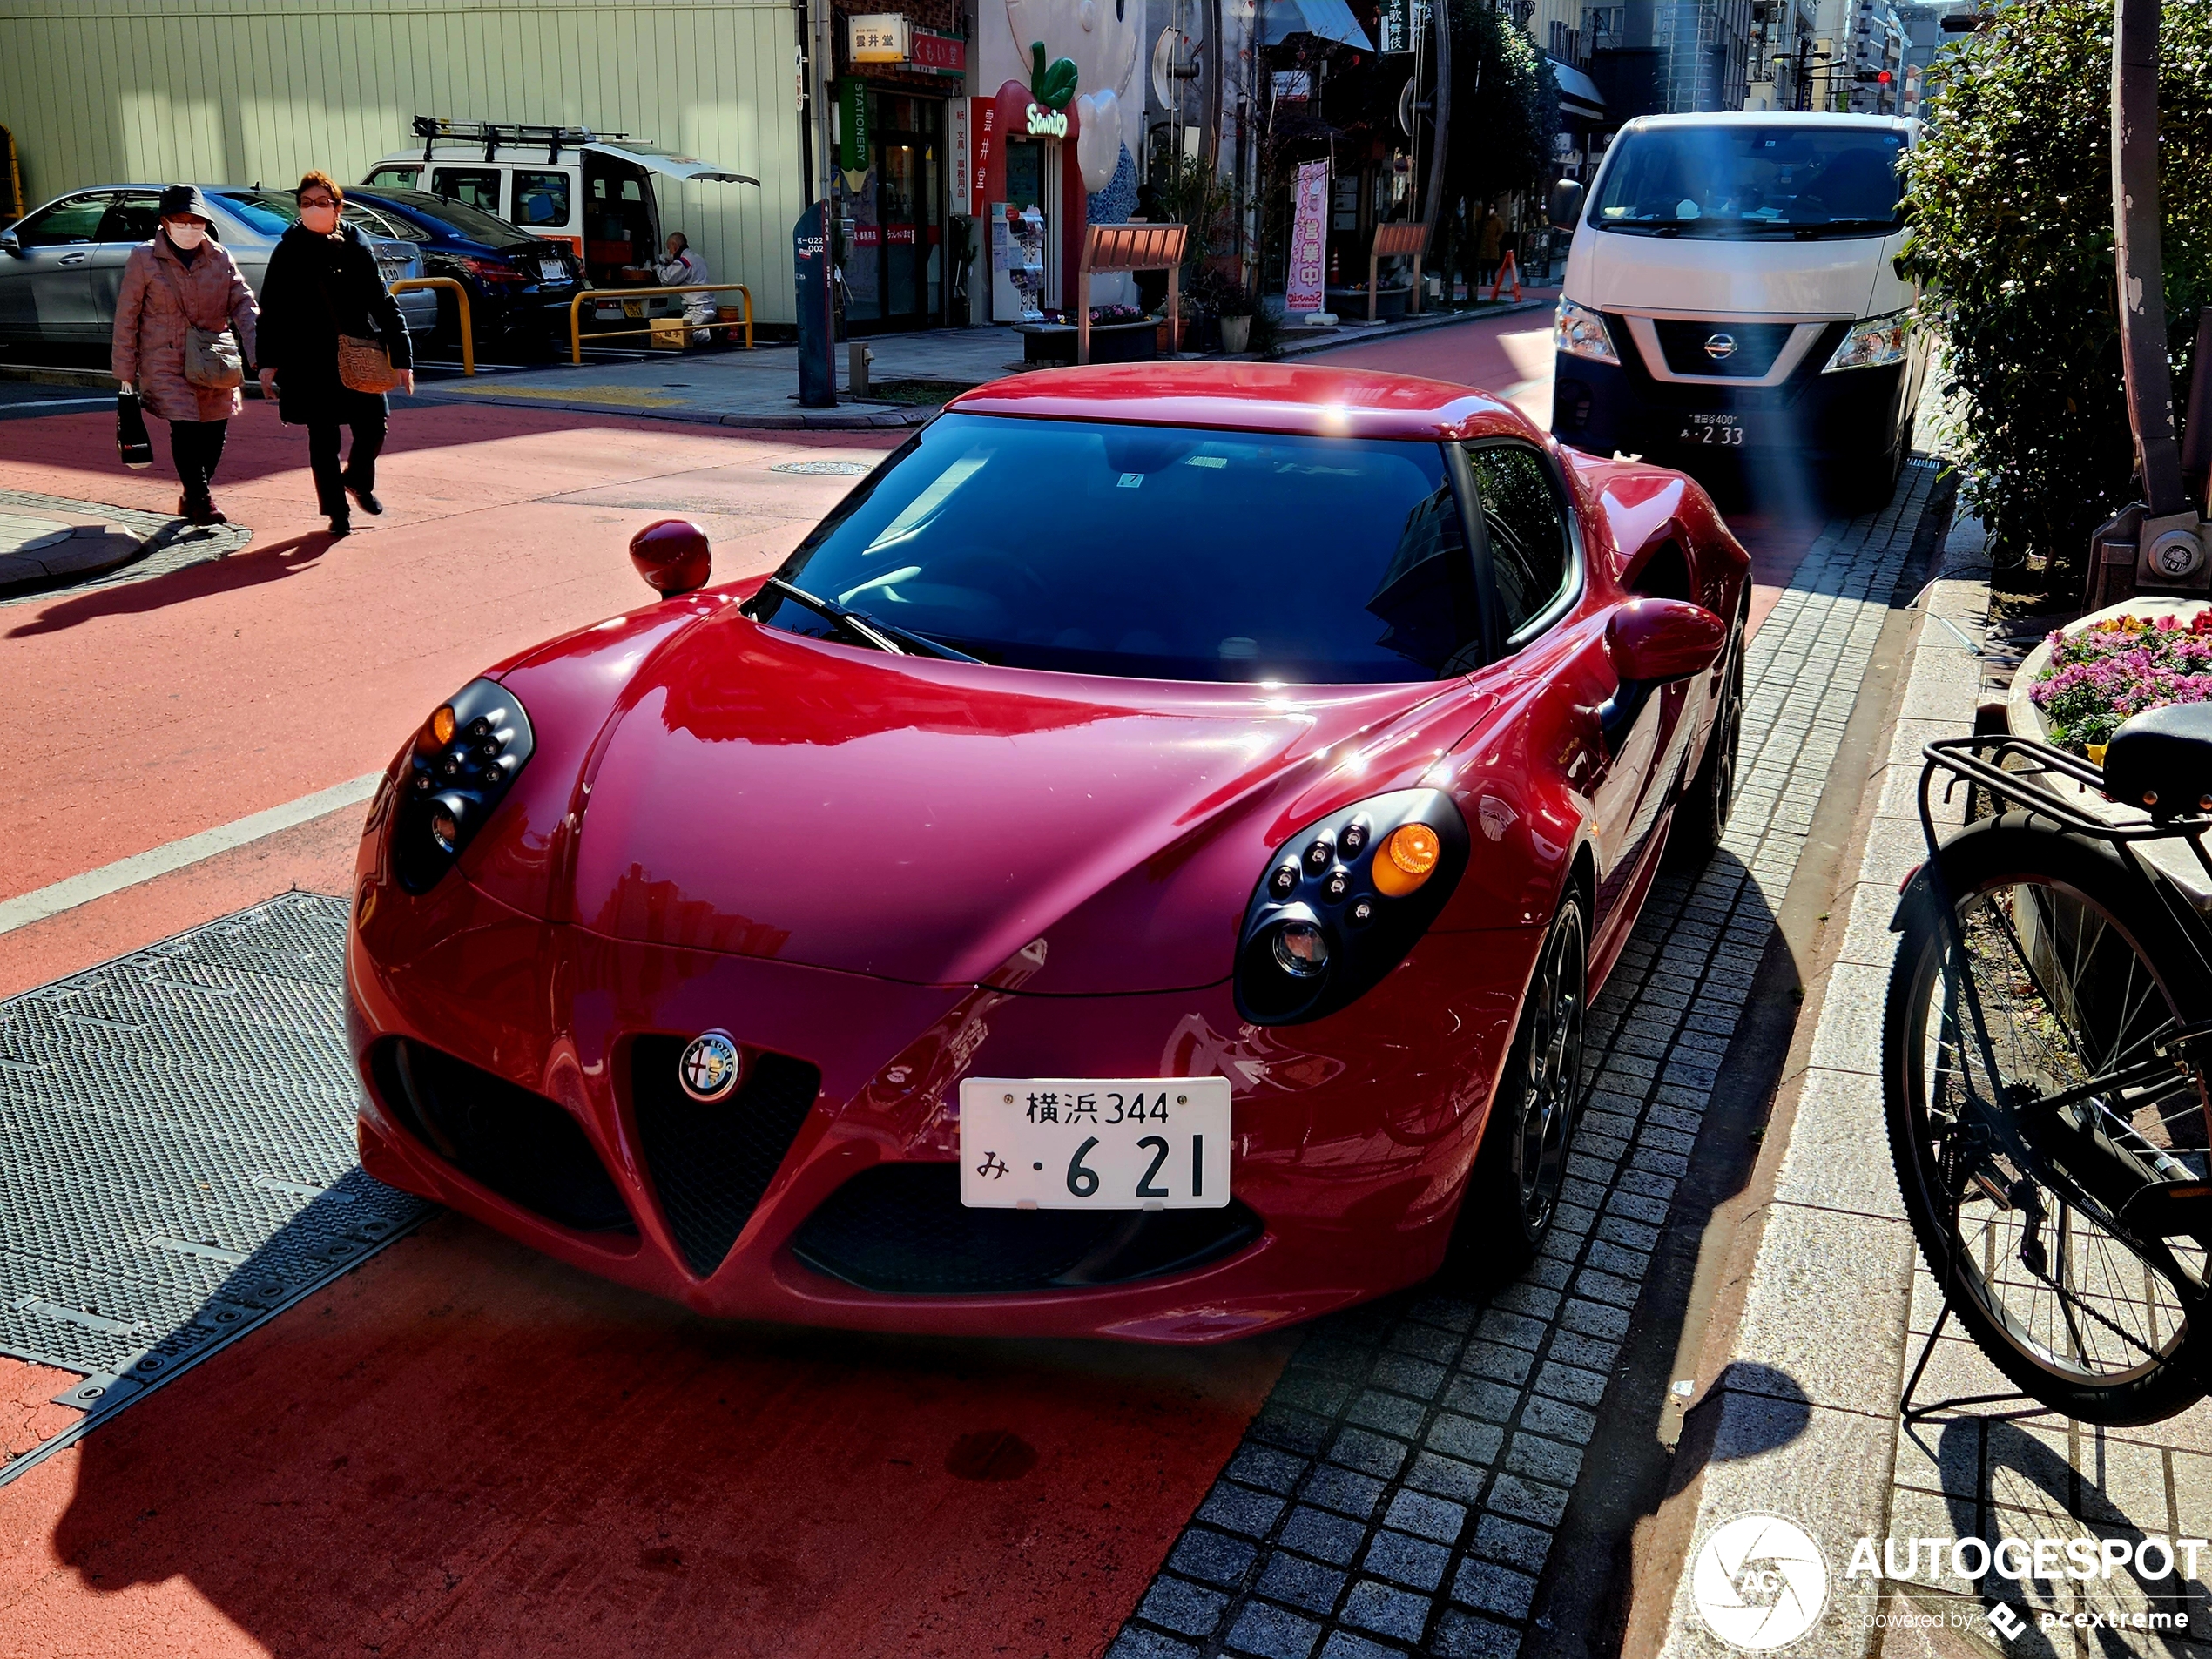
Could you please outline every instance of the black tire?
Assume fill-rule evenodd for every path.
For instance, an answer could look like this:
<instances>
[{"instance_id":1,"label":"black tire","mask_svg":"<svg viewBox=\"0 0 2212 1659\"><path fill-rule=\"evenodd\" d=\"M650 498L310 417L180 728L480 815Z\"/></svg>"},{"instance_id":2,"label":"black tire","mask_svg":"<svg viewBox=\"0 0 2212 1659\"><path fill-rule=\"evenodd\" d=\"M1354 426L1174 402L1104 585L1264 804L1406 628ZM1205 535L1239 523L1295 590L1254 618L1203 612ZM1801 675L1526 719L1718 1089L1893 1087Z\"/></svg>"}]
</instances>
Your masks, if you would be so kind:
<instances>
[{"instance_id":1,"label":"black tire","mask_svg":"<svg viewBox=\"0 0 2212 1659\"><path fill-rule=\"evenodd\" d=\"M2030 1123L2015 1103L2047 1096L2150 1054L2149 1042L2168 1026L2212 1016L2212 987L2195 968L2196 948L2164 902L2108 844L2033 827L2021 813L1974 824L1946 843L1935 865L1966 942L1960 974L1945 973L1947 934L1925 874L1914 885L1888 988L1882 1059L1887 1130L1904 1203L1922 1252L1959 1322L2006 1378L2037 1399L2081 1421L2114 1426L2156 1422L2202 1396L2202 1322L2188 1320L2189 1297L2034 1174L1988 1125ZM2142 1167L2202 1173L2207 1115L2202 1077L2177 1070L2172 1082L2071 1109ZM2207 1254L2198 1240L2169 1241L2181 1267L2202 1283Z\"/></svg>"},{"instance_id":2,"label":"black tire","mask_svg":"<svg viewBox=\"0 0 2212 1659\"><path fill-rule=\"evenodd\" d=\"M1582 1049L1588 997L1588 927L1582 898L1570 887L1546 934L1457 1219L1445 1271L1452 1282L1470 1288L1494 1286L1515 1278L1534 1261L1555 1215L1581 1100Z\"/></svg>"},{"instance_id":3,"label":"black tire","mask_svg":"<svg viewBox=\"0 0 2212 1659\"><path fill-rule=\"evenodd\" d=\"M1675 810L1662 860L1667 868L1681 871L1701 869L1720 847L1731 811L1739 749L1743 696L1744 640L1742 617L1731 633L1720 705L1701 761Z\"/></svg>"}]
</instances>

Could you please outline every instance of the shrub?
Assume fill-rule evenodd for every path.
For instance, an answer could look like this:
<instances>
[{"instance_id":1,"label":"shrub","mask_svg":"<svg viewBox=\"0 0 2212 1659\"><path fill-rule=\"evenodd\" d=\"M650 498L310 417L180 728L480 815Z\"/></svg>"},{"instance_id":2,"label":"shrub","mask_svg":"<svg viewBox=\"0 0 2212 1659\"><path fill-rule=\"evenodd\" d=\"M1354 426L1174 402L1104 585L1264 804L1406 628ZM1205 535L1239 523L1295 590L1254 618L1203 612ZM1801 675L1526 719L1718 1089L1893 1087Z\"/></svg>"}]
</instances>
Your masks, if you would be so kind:
<instances>
[{"instance_id":1,"label":"shrub","mask_svg":"<svg viewBox=\"0 0 2212 1659\"><path fill-rule=\"evenodd\" d=\"M1930 133L1907 162L1908 195L1915 218L1906 256L1927 285L1919 315L1941 328L1952 387L1969 396L1959 419L1966 502L1984 519L2000 563L2041 556L2047 593L2072 593L2094 526L2130 499L2134 455L2126 414L2114 289L2109 140L2112 0L2017 0L1931 69ZM2197 0L2168 0L2161 30L2161 136L2165 286L2179 412L2198 306L2212 302L2212 6Z\"/></svg>"}]
</instances>

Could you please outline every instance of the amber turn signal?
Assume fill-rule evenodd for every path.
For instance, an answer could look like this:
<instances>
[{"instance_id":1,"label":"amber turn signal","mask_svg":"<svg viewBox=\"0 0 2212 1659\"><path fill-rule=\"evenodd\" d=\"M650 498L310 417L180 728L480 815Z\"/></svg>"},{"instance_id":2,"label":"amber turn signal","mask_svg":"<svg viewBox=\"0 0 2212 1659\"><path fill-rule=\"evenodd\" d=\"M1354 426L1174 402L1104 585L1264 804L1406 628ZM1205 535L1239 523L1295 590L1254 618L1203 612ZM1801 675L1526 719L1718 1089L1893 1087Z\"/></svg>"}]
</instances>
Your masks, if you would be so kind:
<instances>
[{"instance_id":1,"label":"amber turn signal","mask_svg":"<svg viewBox=\"0 0 2212 1659\"><path fill-rule=\"evenodd\" d=\"M430 718L428 729L435 745L442 747L452 740L456 729L456 719L454 709L448 705L438 707Z\"/></svg>"},{"instance_id":2,"label":"amber turn signal","mask_svg":"<svg viewBox=\"0 0 2212 1659\"><path fill-rule=\"evenodd\" d=\"M1386 836L1372 860L1372 879L1378 891L1388 897L1402 897L1422 886L1438 867L1442 846L1437 832L1426 824L1416 822L1401 826Z\"/></svg>"}]
</instances>

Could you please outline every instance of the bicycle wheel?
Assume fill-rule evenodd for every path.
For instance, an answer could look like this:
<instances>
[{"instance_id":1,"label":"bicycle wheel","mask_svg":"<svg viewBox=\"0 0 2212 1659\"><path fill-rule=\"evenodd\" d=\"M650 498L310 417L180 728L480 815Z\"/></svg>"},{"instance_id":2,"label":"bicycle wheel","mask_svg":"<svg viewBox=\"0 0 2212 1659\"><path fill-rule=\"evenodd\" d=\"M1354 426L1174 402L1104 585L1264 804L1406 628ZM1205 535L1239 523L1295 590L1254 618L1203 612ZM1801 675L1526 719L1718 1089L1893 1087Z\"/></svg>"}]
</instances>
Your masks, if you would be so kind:
<instances>
[{"instance_id":1,"label":"bicycle wheel","mask_svg":"<svg viewBox=\"0 0 2212 1659\"><path fill-rule=\"evenodd\" d=\"M1908 916L1888 987L1884 1057L1886 1123L1905 1205L1922 1251L1960 1323L2008 1379L2044 1403L2084 1421L2118 1426L2158 1420L2188 1406L2202 1392L2195 1352L2208 1263L2204 1240L2188 1236L2129 1244L2111 1224L2128 1196L2149 1183L2203 1177L2208 1109L2202 1076L2177 1061L2150 1076L2054 1109L2039 1103L2155 1058L2155 1045L2175 1028L2212 1015L2212 1000L2193 944L2161 900L2108 845L2036 827L2017 813L1973 826L1944 845L1937 868L1958 924L1952 935L1925 889Z\"/></svg>"}]
</instances>

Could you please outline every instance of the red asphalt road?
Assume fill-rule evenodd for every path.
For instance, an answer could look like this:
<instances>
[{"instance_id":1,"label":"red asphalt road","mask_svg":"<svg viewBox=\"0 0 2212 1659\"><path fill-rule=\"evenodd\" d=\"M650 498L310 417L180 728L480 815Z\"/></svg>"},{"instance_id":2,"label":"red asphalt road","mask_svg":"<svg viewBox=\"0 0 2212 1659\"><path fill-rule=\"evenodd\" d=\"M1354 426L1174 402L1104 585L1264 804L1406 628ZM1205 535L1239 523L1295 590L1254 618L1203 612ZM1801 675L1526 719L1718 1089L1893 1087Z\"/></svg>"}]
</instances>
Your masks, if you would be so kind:
<instances>
[{"instance_id":1,"label":"red asphalt road","mask_svg":"<svg viewBox=\"0 0 2212 1659\"><path fill-rule=\"evenodd\" d=\"M1272 1384L1291 1339L1182 1352L1070 1344L912 1342L707 1324L539 1259L456 1217L444 1217L0 1491L0 1658L130 1653L1097 1654L1111 1638ZM255 538L231 558L140 582L0 609L13 734L0 755L0 899L379 770L425 712L490 661L542 637L647 602L622 549L637 527L674 513L709 529L722 578L772 567L848 482L769 470L792 456L872 458L895 436L741 434L671 422L486 406L402 411L379 478L388 514L335 544L320 534L300 435L255 404L233 423L218 498ZM361 814L350 808L0 937L0 995L15 994L293 887L344 892ZM1414 372L1507 390L1540 421L1548 414L1548 320L1539 311L1355 347L1316 361ZM161 510L175 501L169 474L119 469L107 417L84 414L1 424L0 487ZM68 1375L0 1359L0 1456L24 1452L75 1419L49 1401ZM1731 514L1757 561L1764 614L1811 534Z\"/></svg>"}]
</instances>

